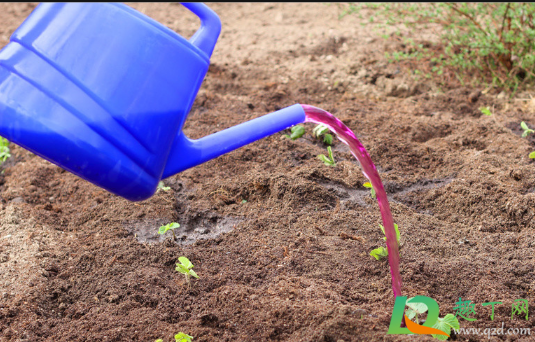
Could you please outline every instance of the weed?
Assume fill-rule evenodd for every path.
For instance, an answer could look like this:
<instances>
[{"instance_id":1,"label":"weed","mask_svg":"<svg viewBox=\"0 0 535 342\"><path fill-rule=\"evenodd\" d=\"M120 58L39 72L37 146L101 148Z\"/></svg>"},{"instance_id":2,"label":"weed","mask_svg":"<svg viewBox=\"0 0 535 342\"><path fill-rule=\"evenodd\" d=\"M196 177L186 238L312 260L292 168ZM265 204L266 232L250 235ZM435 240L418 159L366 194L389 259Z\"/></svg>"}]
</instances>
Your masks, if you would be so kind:
<instances>
[{"instance_id":1,"label":"weed","mask_svg":"<svg viewBox=\"0 0 535 342\"><path fill-rule=\"evenodd\" d=\"M317 156L325 165L330 166L335 166L336 164L333 157L331 146L328 146L327 148L329 157L324 156L326 155L321 154Z\"/></svg>"},{"instance_id":2,"label":"weed","mask_svg":"<svg viewBox=\"0 0 535 342\"><path fill-rule=\"evenodd\" d=\"M186 281L189 287L190 283L189 277L193 277L199 280L199 277L192 268L194 267L193 265L188 258L187 258L183 256L178 258L179 263L176 263L176 267L175 270L185 275Z\"/></svg>"},{"instance_id":3,"label":"weed","mask_svg":"<svg viewBox=\"0 0 535 342\"><path fill-rule=\"evenodd\" d=\"M491 110L487 107L480 107L479 109L481 113L487 116L491 116L492 114Z\"/></svg>"},{"instance_id":4,"label":"weed","mask_svg":"<svg viewBox=\"0 0 535 342\"><path fill-rule=\"evenodd\" d=\"M160 227L158 231L158 234L162 235L166 233L169 230L171 230L173 235L173 240L176 241L176 236L174 230L175 229L181 226L179 224L175 222L173 222L166 225Z\"/></svg>"},{"instance_id":5,"label":"weed","mask_svg":"<svg viewBox=\"0 0 535 342\"><path fill-rule=\"evenodd\" d=\"M323 135L323 142L328 145L332 145L333 140L333 136L329 133L329 129L326 125L318 124L313 130L313 135L317 138L321 138L319 137Z\"/></svg>"},{"instance_id":6,"label":"weed","mask_svg":"<svg viewBox=\"0 0 535 342\"><path fill-rule=\"evenodd\" d=\"M370 254L372 256L377 260L380 260L388 256L388 250L381 246L371 251ZM394 224L394 226L396 234L396 239L399 246L400 238L400 232L397 224ZM384 235L385 233L384 228L380 223L380 227L383 233ZM382 239L386 240L386 236Z\"/></svg>"},{"instance_id":7,"label":"weed","mask_svg":"<svg viewBox=\"0 0 535 342\"><path fill-rule=\"evenodd\" d=\"M291 128L291 135L287 135L287 134L282 137L286 137L292 139L290 140L295 140L301 137L305 134L305 130L304 126L300 125L296 125Z\"/></svg>"},{"instance_id":8,"label":"weed","mask_svg":"<svg viewBox=\"0 0 535 342\"><path fill-rule=\"evenodd\" d=\"M529 128L526 123L522 121L520 125L523 130L523 132L522 137L526 137L531 133L535 133L535 131L534 130Z\"/></svg>"},{"instance_id":9,"label":"weed","mask_svg":"<svg viewBox=\"0 0 535 342\"><path fill-rule=\"evenodd\" d=\"M533 153L532 151L529 155L529 158L534 159L535 159L535 150Z\"/></svg>"},{"instance_id":10,"label":"weed","mask_svg":"<svg viewBox=\"0 0 535 342\"><path fill-rule=\"evenodd\" d=\"M157 192L159 192L161 190L166 191L170 190L170 187L165 186L164 182L162 181L161 180L158 184L157 188Z\"/></svg>"},{"instance_id":11,"label":"weed","mask_svg":"<svg viewBox=\"0 0 535 342\"><path fill-rule=\"evenodd\" d=\"M371 193L371 197L374 199L376 199L376 194L374 189L373 188L372 184L370 182L366 182L362 185L366 188L369 188Z\"/></svg>"},{"instance_id":12,"label":"weed","mask_svg":"<svg viewBox=\"0 0 535 342\"><path fill-rule=\"evenodd\" d=\"M364 9L371 10L376 22L388 25L404 25L408 28L428 27L439 28L439 43L420 44L409 38L394 37L406 45L404 51L389 54L389 61L412 60L429 62L428 64L435 75L441 75L448 69L448 75L454 75L463 83L469 80L474 84L480 80L492 87L502 87L516 92L519 86L535 81L535 3L457 3L352 3L339 5L342 9L341 16L359 12Z\"/></svg>"},{"instance_id":13,"label":"weed","mask_svg":"<svg viewBox=\"0 0 535 342\"><path fill-rule=\"evenodd\" d=\"M1 164L6 161L9 157L11 157L9 146L9 141L6 139L2 137L0 137L0 164Z\"/></svg>"}]
</instances>

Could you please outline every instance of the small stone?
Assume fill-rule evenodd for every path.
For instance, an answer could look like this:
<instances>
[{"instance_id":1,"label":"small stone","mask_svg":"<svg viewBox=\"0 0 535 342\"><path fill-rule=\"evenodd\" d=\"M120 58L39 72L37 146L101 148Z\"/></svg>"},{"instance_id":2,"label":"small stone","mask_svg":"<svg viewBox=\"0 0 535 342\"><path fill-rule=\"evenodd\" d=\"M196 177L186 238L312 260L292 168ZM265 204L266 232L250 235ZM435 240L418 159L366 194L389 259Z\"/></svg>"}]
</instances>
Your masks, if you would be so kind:
<instances>
[{"instance_id":1,"label":"small stone","mask_svg":"<svg viewBox=\"0 0 535 342\"><path fill-rule=\"evenodd\" d=\"M25 202L23 198L21 197L17 197L13 199L9 202L12 203L23 203Z\"/></svg>"}]
</instances>

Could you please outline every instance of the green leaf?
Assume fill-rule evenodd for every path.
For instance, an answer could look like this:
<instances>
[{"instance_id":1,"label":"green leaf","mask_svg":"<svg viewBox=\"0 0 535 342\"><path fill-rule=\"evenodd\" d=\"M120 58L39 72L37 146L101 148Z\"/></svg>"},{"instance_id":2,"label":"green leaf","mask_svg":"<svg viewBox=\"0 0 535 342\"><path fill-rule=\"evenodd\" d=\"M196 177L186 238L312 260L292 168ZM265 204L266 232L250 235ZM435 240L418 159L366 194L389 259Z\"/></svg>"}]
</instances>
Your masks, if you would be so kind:
<instances>
[{"instance_id":1,"label":"green leaf","mask_svg":"<svg viewBox=\"0 0 535 342\"><path fill-rule=\"evenodd\" d=\"M372 184L370 182L366 182L362 185L366 188L372 188Z\"/></svg>"},{"instance_id":2,"label":"green leaf","mask_svg":"<svg viewBox=\"0 0 535 342\"><path fill-rule=\"evenodd\" d=\"M292 135L291 133L290 137L293 140L295 140L303 136L305 133L306 132L304 127L300 125L298 125L291 128Z\"/></svg>"},{"instance_id":3,"label":"green leaf","mask_svg":"<svg viewBox=\"0 0 535 342\"><path fill-rule=\"evenodd\" d=\"M329 128L326 126L322 124L318 124L313 130L313 134L315 137L319 137L329 131Z\"/></svg>"},{"instance_id":4,"label":"green leaf","mask_svg":"<svg viewBox=\"0 0 535 342\"><path fill-rule=\"evenodd\" d=\"M481 107L478 109L482 112L481 113L487 116L491 116L492 114L492 113L488 107Z\"/></svg>"},{"instance_id":5,"label":"green leaf","mask_svg":"<svg viewBox=\"0 0 535 342\"><path fill-rule=\"evenodd\" d=\"M178 258L178 259L181 264L188 269L190 269L194 267L192 263L191 263L189 259L183 256L182 256Z\"/></svg>"},{"instance_id":6,"label":"green leaf","mask_svg":"<svg viewBox=\"0 0 535 342\"><path fill-rule=\"evenodd\" d=\"M396 234L396 238L398 245L400 241L400 232L397 224L394 223L394 226ZM384 235L385 234L386 236L384 229L384 227L380 224L379 224L381 229ZM386 241L386 237L382 238Z\"/></svg>"},{"instance_id":7,"label":"green leaf","mask_svg":"<svg viewBox=\"0 0 535 342\"><path fill-rule=\"evenodd\" d=\"M193 277L199 279L199 277L196 273L195 271L191 270L189 270L189 274Z\"/></svg>"},{"instance_id":8,"label":"green leaf","mask_svg":"<svg viewBox=\"0 0 535 342\"><path fill-rule=\"evenodd\" d=\"M168 231L166 230L169 230L169 225L166 225L159 227L158 234L164 234Z\"/></svg>"},{"instance_id":9,"label":"green leaf","mask_svg":"<svg viewBox=\"0 0 535 342\"><path fill-rule=\"evenodd\" d=\"M177 263L175 269L177 271L183 274L185 274L189 273L189 269L183 265Z\"/></svg>"},{"instance_id":10,"label":"green leaf","mask_svg":"<svg viewBox=\"0 0 535 342\"><path fill-rule=\"evenodd\" d=\"M181 224L179 224L175 222L169 224L169 229L175 229L181 226L179 225Z\"/></svg>"},{"instance_id":11,"label":"green leaf","mask_svg":"<svg viewBox=\"0 0 535 342\"><path fill-rule=\"evenodd\" d=\"M529 130L529 128L525 122L523 121L522 120L521 124L520 124L522 129L526 131L527 130Z\"/></svg>"},{"instance_id":12,"label":"green leaf","mask_svg":"<svg viewBox=\"0 0 535 342\"><path fill-rule=\"evenodd\" d=\"M415 317L416 317L416 323L419 323L419 321L417 317L417 312L411 309L407 309L405 312L406 316L411 320Z\"/></svg>"},{"instance_id":13,"label":"green leaf","mask_svg":"<svg viewBox=\"0 0 535 342\"><path fill-rule=\"evenodd\" d=\"M324 135L324 137L323 141L325 144L332 145L333 140L333 136L330 134L328 133Z\"/></svg>"},{"instance_id":14,"label":"green leaf","mask_svg":"<svg viewBox=\"0 0 535 342\"><path fill-rule=\"evenodd\" d=\"M377 260L380 260L388 256L388 252L387 249L381 246L381 247L378 248L371 251L370 254L373 257Z\"/></svg>"},{"instance_id":15,"label":"green leaf","mask_svg":"<svg viewBox=\"0 0 535 342\"><path fill-rule=\"evenodd\" d=\"M176 342L191 342L193 338L193 337L182 332L180 332L174 336Z\"/></svg>"},{"instance_id":16,"label":"green leaf","mask_svg":"<svg viewBox=\"0 0 535 342\"><path fill-rule=\"evenodd\" d=\"M427 305L423 304L425 303L416 302L412 303L410 302L414 297L408 299L406 305L412 310L418 314L422 314L426 312L428 309Z\"/></svg>"},{"instance_id":17,"label":"green leaf","mask_svg":"<svg viewBox=\"0 0 535 342\"><path fill-rule=\"evenodd\" d=\"M433 328L440 330L448 334L451 334L451 330L452 328L458 330L460 327L458 320L453 314L448 314L443 318L438 318L436 323L433 326ZM448 337L444 335L439 335L433 334L432 336L437 339L440 340L446 340Z\"/></svg>"},{"instance_id":18,"label":"green leaf","mask_svg":"<svg viewBox=\"0 0 535 342\"><path fill-rule=\"evenodd\" d=\"M163 340L162 339L158 339L154 342L163 342Z\"/></svg>"},{"instance_id":19,"label":"green leaf","mask_svg":"<svg viewBox=\"0 0 535 342\"><path fill-rule=\"evenodd\" d=\"M535 158L535 150L533 153L532 151L529 155L529 158L533 158L531 159Z\"/></svg>"},{"instance_id":20,"label":"green leaf","mask_svg":"<svg viewBox=\"0 0 535 342\"><path fill-rule=\"evenodd\" d=\"M160 190L166 191L170 190L170 187L166 187L163 181L160 181L158 184L157 189L162 189Z\"/></svg>"}]
</instances>

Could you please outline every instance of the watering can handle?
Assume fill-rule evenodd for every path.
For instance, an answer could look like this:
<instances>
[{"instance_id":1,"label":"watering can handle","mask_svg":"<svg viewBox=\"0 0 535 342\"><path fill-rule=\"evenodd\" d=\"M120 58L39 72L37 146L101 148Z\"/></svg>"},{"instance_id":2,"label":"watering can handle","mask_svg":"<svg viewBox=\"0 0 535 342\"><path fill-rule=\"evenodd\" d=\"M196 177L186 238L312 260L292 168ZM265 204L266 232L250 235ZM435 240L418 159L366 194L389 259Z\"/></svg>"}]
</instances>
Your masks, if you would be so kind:
<instances>
[{"instance_id":1,"label":"watering can handle","mask_svg":"<svg viewBox=\"0 0 535 342\"><path fill-rule=\"evenodd\" d=\"M189 42L197 47L201 50L210 58L218 38L221 31L221 22L216 13L203 3L191 3L182 3L181 4L199 17L201 21L201 26L189 40Z\"/></svg>"}]
</instances>

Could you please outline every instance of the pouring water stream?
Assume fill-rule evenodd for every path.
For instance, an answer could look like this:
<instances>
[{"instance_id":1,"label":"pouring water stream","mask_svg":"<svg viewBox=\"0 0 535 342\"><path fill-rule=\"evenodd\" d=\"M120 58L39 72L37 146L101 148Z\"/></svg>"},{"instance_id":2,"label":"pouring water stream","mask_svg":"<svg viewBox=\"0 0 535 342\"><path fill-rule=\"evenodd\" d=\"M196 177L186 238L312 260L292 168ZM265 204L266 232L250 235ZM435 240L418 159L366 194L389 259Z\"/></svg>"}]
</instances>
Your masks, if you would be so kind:
<instances>
[{"instance_id":1,"label":"pouring water stream","mask_svg":"<svg viewBox=\"0 0 535 342\"><path fill-rule=\"evenodd\" d=\"M362 168L363 173L369 180L375 190L378 203L385 231L392 282L392 288L395 297L401 295L401 277L399 271L399 253L394 224L387 196L379 175L368 153L364 147L353 132L338 119L328 112L318 108L308 105L301 105L305 112L306 118L305 122L311 122L327 126L344 143L349 146L352 154L359 162Z\"/></svg>"}]
</instances>

